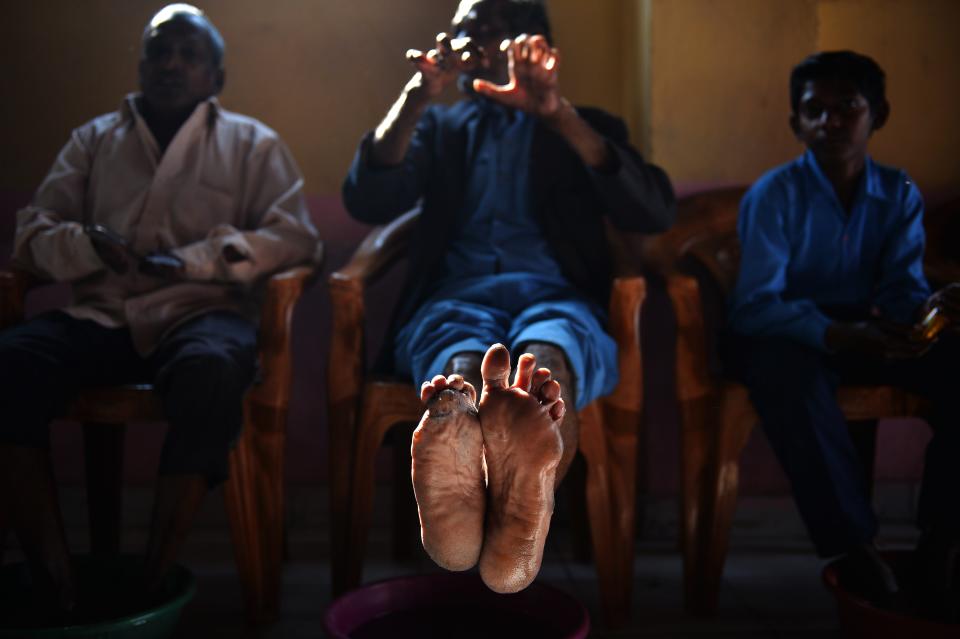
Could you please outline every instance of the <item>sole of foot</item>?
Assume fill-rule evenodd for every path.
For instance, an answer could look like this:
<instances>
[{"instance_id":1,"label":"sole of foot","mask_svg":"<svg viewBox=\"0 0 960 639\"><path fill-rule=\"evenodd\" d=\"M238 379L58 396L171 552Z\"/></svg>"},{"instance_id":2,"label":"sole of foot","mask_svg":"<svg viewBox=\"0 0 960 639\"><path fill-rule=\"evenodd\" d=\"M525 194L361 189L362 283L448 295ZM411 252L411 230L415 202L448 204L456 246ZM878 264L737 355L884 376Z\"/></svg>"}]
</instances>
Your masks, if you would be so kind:
<instances>
[{"instance_id":1,"label":"sole of foot","mask_svg":"<svg viewBox=\"0 0 960 639\"><path fill-rule=\"evenodd\" d=\"M422 385L420 396L427 408L413 435L411 447L411 476L421 524L421 536L424 549L439 566L454 571L466 570L477 564L482 545L486 495L483 465L483 440L477 413L475 389L458 374L447 377L437 376Z\"/></svg>"},{"instance_id":2,"label":"sole of foot","mask_svg":"<svg viewBox=\"0 0 960 639\"><path fill-rule=\"evenodd\" d=\"M539 572L554 505L554 488L556 473L563 451L563 444L559 428L565 409L558 383L550 378L549 370L537 367L533 355L525 354L519 358L514 384L508 385L510 362L509 351L498 343L487 351L481 367L483 386L479 408L488 481L488 499L484 541L479 563L481 577L487 586L499 593L517 592L529 585Z\"/></svg>"}]
</instances>

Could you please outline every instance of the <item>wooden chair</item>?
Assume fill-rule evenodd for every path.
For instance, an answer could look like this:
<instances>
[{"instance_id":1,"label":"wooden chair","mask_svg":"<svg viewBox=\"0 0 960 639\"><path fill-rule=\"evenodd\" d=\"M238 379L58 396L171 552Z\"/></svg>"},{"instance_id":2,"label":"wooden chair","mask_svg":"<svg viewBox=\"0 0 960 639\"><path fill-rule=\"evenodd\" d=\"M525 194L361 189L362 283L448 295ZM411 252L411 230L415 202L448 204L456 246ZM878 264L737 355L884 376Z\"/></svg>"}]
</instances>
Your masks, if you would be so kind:
<instances>
[{"instance_id":1,"label":"wooden chair","mask_svg":"<svg viewBox=\"0 0 960 639\"><path fill-rule=\"evenodd\" d=\"M400 258L406 238L416 224L418 211L412 211L386 226L373 229L347 264L328 278L333 308L333 336L330 354L330 370L338 374L328 374L328 401L331 448L332 526L332 563L334 595L359 585L373 501L375 455L387 431L398 423L416 423L424 412L415 387L410 383L367 377L364 368L364 289ZM580 450L587 463L586 493L593 547L605 617L612 626L624 621L629 612L633 557L636 457L642 399L641 358L639 347L639 313L645 294L645 283L642 277L615 278L610 309L610 331L617 341L621 382L612 395L593 402L581 412ZM412 494L408 470L397 475L405 491ZM405 457L405 468L409 470L409 451Z\"/></svg>"},{"instance_id":2,"label":"wooden chair","mask_svg":"<svg viewBox=\"0 0 960 639\"><path fill-rule=\"evenodd\" d=\"M247 392L244 401L244 424L241 436L229 459L229 478L225 485L225 501L248 620L254 624L272 621L278 616L283 542L284 510L283 463L291 377L290 327L293 308L315 268L302 266L274 275L268 283L259 332L258 348L262 379ZM75 398L63 417L83 424L91 547L93 553L118 553L120 545L123 443L127 422L164 421L160 403L149 385L85 389ZM23 320L25 295L35 283L22 272L0 270L0 328L11 326Z\"/></svg>"},{"instance_id":3,"label":"wooden chair","mask_svg":"<svg viewBox=\"0 0 960 639\"><path fill-rule=\"evenodd\" d=\"M681 469L681 541L684 557L685 606L691 611L703 614L715 613L737 495L739 476L739 457L757 420L744 386L723 378L717 373L716 334L722 319L723 300L734 286L739 262L739 245L735 228L742 186L702 193L680 200L677 226L662 236L650 238L644 248L644 260L665 275L667 288L677 318L676 385L680 408L682 452ZM926 408L923 399L891 386L842 386L839 391L838 402L851 425L856 446L863 457L871 484L876 429L872 426L881 418L924 415ZM946 214L947 210L956 211L959 201L928 216L928 232L955 216ZM931 256L927 273L957 273L956 266L938 266L937 256ZM713 317L703 301L713 296Z\"/></svg>"}]
</instances>

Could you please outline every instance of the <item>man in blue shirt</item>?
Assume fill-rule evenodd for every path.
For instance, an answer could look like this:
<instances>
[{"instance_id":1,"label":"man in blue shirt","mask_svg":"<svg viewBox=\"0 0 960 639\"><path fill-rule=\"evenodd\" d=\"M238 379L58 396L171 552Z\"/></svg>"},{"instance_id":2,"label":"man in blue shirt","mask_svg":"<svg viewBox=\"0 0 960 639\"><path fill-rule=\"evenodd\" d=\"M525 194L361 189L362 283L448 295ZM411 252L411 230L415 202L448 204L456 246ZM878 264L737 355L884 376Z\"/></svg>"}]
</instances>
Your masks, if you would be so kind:
<instances>
[{"instance_id":1,"label":"man in blue shirt","mask_svg":"<svg viewBox=\"0 0 960 639\"><path fill-rule=\"evenodd\" d=\"M922 537L920 558L929 580L947 583L950 571L960 568L946 560L960 538L960 505L955 492L960 485L960 418L956 401L960 355L954 334L931 340L920 338L914 325L935 305L955 323L960 317L960 285L954 284L932 294L923 273L923 202L915 185L903 171L877 164L865 153L870 135L884 124L889 113L883 72L872 59L847 51L813 54L794 69L791 78L791 127L807 149L803 156L764 175L743 198L738 225L743 257L730 308L730 322L734 335L726 351L728 367L745 382L770 441L792 483L797 504L821 556L848 554L856 586L881 602L895 600L899 585L874 548L877 525L852 441L835 395L839 383L893 383L925 394L932 400L934 437L928 449L919 516Z\"/></svg>"},{"instance_id":2,"label":"man in blue shirt","mask_svg":"<svg viewBox=\"0 0 960 639\"><path fill-rule=\"evenodd\" d=\"M422 395L429 408L413 439L414 487L420 511L424 547L441 566L463 570L478 562L487 585L503 592L524 588L537 573L553 503L553 491L575 454L578 437L576 410L563 412L563 404L580 407L615 388L617 371L616 348L604 327L612 270L605 238L604 217L622 231L663 231L674 218L674 197L667 177L630 148L622 121L595 109L575 109L561 94L558 83L559 52L550 45L549 23L542 3L531 0L463 0L453 20L453 39L441 33L434 50L407 52L417 71L379 127L364 138L343 188L345 204L353 217L371 223L386 223L420 202L422 213L409 250L409 275L390 334L394 370L428 382ZM448 108L429 103L458 78L469 97ZM491 347L481 368L484 351L497 342L534 355L519 358L516 384L507 388L510 361L505 347ZM472 398L484 380L478 418ZM520 415L529 408L531 417L521 425Z\"/></svg>"}]
</instances>

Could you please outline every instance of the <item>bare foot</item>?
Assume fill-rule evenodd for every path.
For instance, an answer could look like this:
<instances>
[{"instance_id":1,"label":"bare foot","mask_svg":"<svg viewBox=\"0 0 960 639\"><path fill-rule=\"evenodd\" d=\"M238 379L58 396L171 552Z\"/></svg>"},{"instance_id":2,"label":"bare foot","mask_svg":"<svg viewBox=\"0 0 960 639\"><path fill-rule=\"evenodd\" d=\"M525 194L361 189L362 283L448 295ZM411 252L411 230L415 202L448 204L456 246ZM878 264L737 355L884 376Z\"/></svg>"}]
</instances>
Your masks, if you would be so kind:
<instances>
[{"instance_id":1,"label":"bare foot","mask_svg":"<svg viewBox=\"0 0 960 639\"><path fill-rule=\"evenodd\" d=\"M558 383L550 378L549 369L536 369L536 359L528 353L520 357L514 385L508 386L510 367L509 353L503 345L496 344L487 351L481 369L484 383L479 408L488 476L489 497L485 536L479 566L482 579L489 588L500 593L518 592L531 583L539 571L554 504L554 482L563 447L559 426L565 410Z\"/></svg>"},{"instance_id":2,"label":"bare foot","mask_svg":"<svg viewBox=\"0 0 960 639\"><path fill-rule=\"evenodd\" d=\"M477 563L483 541L483 525L486 497L483 465L483 439L477 415L475 389L459 375L444 376L439 375L422 385L421 398L428 407L413 435L411 448L412 464L411 474L420 517L422 543L429 556L441 567L456 571L469 569Z\"/></svg>"}]
</instances>

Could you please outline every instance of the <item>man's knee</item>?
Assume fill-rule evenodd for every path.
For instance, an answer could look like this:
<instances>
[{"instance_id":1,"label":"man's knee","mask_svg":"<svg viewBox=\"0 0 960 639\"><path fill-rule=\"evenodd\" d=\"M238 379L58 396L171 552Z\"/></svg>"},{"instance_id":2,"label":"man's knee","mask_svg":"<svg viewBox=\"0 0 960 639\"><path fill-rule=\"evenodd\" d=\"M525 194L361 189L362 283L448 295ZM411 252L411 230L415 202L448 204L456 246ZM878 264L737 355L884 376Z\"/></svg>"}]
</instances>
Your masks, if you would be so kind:
<instances>
[{"instance_id":1,"label":"man's knee","mask_svg":"<svg viewBox=\"0 0 960 639\"><path fill-rule=\"evenodd\" d=\"M33 447L46 447L48 443L48 423L57 411L61 410L65 401L65 391L56 374L40 356L25 349L0 341L0 401L4 414L0 422L0 443Z\"/></svg>"},{"instance_id":2,"label":"man's knee","mask_svg":"<svg viewBox=\"0 0 960 639\"><path fill-rule=\"evenodd\" d=\"M738 359L736 366L744 383L754 391L766 394L806 396L813 392L819 392L826 388L836 387L837 375L830 367L823 353L811 347L789 339L771 339L763 338L738 341L740 348L728 354L728 357Z\"/></svg>"}]
</instances>

